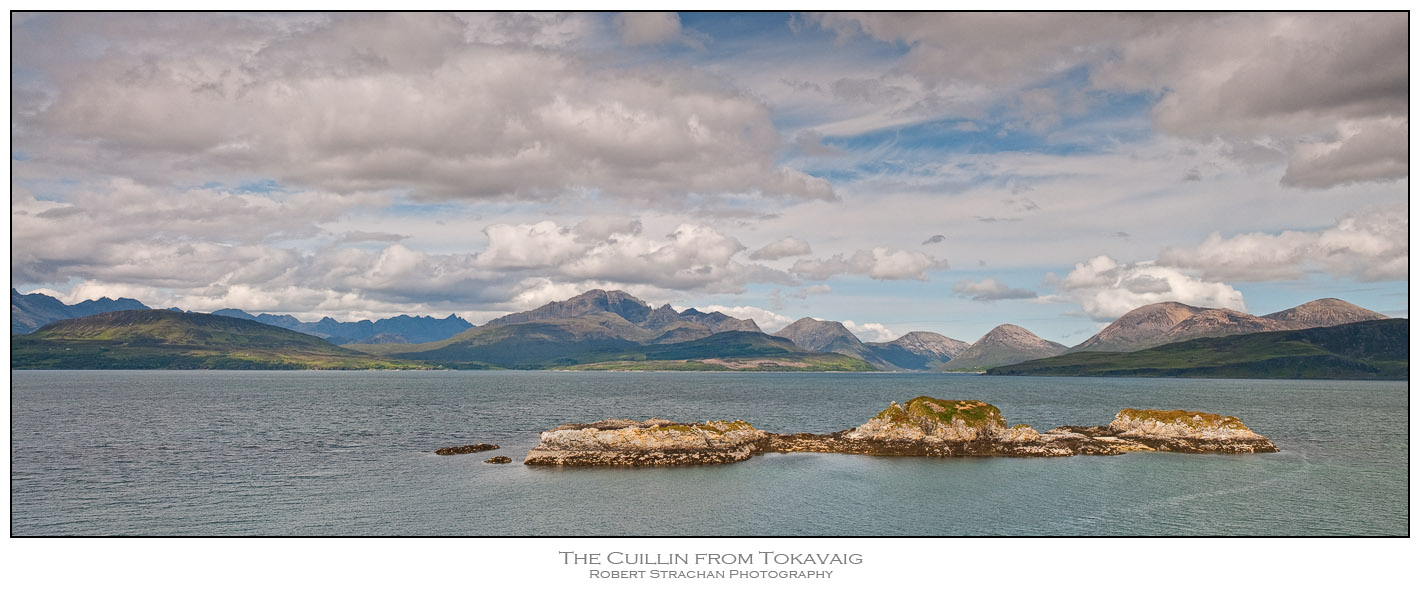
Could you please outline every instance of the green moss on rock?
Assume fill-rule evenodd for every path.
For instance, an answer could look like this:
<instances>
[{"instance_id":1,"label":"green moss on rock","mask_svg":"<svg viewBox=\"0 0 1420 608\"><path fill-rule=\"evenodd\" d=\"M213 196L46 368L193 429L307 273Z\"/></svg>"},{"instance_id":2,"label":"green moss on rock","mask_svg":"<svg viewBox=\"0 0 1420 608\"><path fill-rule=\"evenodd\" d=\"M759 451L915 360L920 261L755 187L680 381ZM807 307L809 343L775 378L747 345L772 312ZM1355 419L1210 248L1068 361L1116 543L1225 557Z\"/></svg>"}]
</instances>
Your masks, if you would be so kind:
<instances>
[{"instance_id":1,"label":"green moss on rock","mask_svg":"<svg viewBox=\"0 0 1420 608\"><path fill-rule=\"evenodd\" d=\"M920 395L903 405L892 405L874 417L894 423L917 424L925 419L949 425L955 420L961 420L965 425L980 428L996 423L1004 425L1004 419L996 407L978 400L945 400Z\"/></svg>"}]
</instances>

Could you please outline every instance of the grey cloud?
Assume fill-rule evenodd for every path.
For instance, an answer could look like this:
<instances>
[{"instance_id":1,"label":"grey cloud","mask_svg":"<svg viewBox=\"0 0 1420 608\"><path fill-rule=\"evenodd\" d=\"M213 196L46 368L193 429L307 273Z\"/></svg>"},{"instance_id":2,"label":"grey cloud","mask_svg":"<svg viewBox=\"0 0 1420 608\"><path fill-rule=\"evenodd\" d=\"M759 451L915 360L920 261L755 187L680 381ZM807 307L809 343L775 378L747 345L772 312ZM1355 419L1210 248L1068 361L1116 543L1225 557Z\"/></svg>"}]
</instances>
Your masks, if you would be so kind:
<instances>
[{"instance_id":1,"label":"grey cloud","mask_svg":"<svg viewBox=\"0 0 1420 608\"><path fill-rule=\"evenodd\" d=\"M900 103L909 97L910 91L900 86L886 84L881 79L859 78L841 78L833 82L829 88L829 92L835 97L845 101L878 105L888 105Z\"/></svg>"},{"instance_id":2,"label":"grey cloud","mask_svg":"<svg viewBox=\"0 0 1420 608\"><path fill-rule=\"evenodd\" d=\"M286 184L345 192L404 189L418 199L574 196L587 191L634 197L740 194L832 200L836 195L826 181L774 163L781 141L765 105L723 83L692 72L643 66L633 69L595 68L576 54L548 48L468 42L471 30L453 16L421 14L326 15L294 27L237 16L156 15L102 27L89 15L54 15L52 29L22 32L16 63L38 67L51 102L32 118L16 115L16 145L57 166L83 166L149 181L203 182L222 175L268 175ZM102 52L82 60L56 50L80 37ZM73 65L51 65L48 55L70 56ZM216 33L209 39L184 28Z\"/></svg>"},{"instance_id":3,"label":"grey cloud","mask_svg":"<svg viewBox=\"0 0 1420 608\"><path fill-rule=\"evenodd\" d=\"M1409 114L1408 20L1406 13L1253 13L1210 14L986 13L905 14L901 13L832 13L809 16L809 20L842 36L864 35L905 45L910 49L901 67L934 88L977 86L999 91L997 99L1020 112L1012 128L1054 127L1062 113L1078 112L1082 91L1044 90L1038 86L1070 70L1088 70L1090 92L1147 92L1160 96L1152 112L1155 125L1165 132L1202 141L1220 140L1246 149L1242 156L1252 162L1271 162L1291 157L1284 185L1323 188L1352 182L1396 180L1408 175L1407 129L1394 127ZM1308 141L1339 141L1341 146L1320 152L1308 151ZM1255 147L1260 138L1281 147L1281 158ZM1387 123L1391 128L1355 127Z\"/></svg>"},{"instance_id":4,"label":"grey cloud","mask_svg":"<svg viewBox=\"0 0 1420 608\"><path fill-rule=\"evenodd\" d=\"M336 241L340 243L365 242L398 242L409 238L409 236L391 233L362 231L351 231L343 234Z\"/></svg>"},{"instance_id":5,"label":"grey cloud","mask_svg":"<svg viewBox=\"0 0 1420 608\"><path fill-rule=\"evenodd\" d=\"M616 27L620 30L622 43L626 46L656 45L672 41L687 41L682 32L682 22L675 12L626 12L617 14L614 20Z\"/></svg>"},{"instance_id":6,"label":"grey cloud","mask_svg":"<svg viewBox=\"0 0 1420 608\"><path fill-rule=\"evenodd\" d=\"M784 258L812 253L810 245L805 241L791 237L785 238L766 245L751 253L748 257L755 260L776 260Z\"/></svg>"},{"instance_id":7,"label":"grey cloud","mask_svg":"<svg viewBox=\"0 0 1420 608\"><path fill-rule=\"evenodd\" d=\"M923 241L922 245L934 244L943 242L946 240L946 236L941 234L936 234Z\"/></svg>"},{"instance_id":8,"label":"grey cloud","mask_svg":"<svg viewBox=\"0 0 1420 608\"><path fill-rule=\"evenodd\" d=\"M807 156L832 157L845 155L845 151L824 142L822 134L811 130L800 132L795 138L794 143L800 153Z\"/></svg>"},{"instance_id":9,"label":"grey cloud","mask_svg":"<svg viewBox=\"0 0 1420 608\"><path fill-rule=\"evenodd\" d=\"M871 250L859 250L848 256L837 254L829 258L805 259L795 262L790 269L791 273L813 280L824 280L836 275L849 274L863 275L879 280L897 280L910 279L925 281L929 270L948 268L947 261L918 252L875 248Z\"/></svg>"},{"instance_id":10,"label":"grey cloud","mask_svg":"<svg viewBox=\"0 0 1420 608\"><path fill-rule=\"evenodd\" d=\"M1039 296L1036 292L1024 289L1010 287L992 278L987 278L975 283L965 280L955 283L952 289L953 293L965 296L970 296L973 301L990 301L1014 299L1027 299Z\"/></svg>"},{"instance_id":11,"label":"grey cloud","mask_svg":"<svg viewBox=\"0 0 1420 608\"><path fill-rule=\"evenodd\" d=\"M1165 292L1169 290L1170 286L1166 279L1145 274L1125 278L1121 280L1120 286L1129 291L1136 293L1148 293Z\"/></svg>"},{"instance_id":12,"label":"grey cloud","mask_svg":"<svg viewBox=\"0 0 1420 608\"><path fill-rule=\"evenodd\" d=\"M1310 188L1323 188L1339 184L1405 178L1408 174L1408 120L1391 121L1371 121L1356 133L1333 146L1316 152L1301 146L1295 150L1282 181L1286 185Z\"/></svg>"}]
</instances>

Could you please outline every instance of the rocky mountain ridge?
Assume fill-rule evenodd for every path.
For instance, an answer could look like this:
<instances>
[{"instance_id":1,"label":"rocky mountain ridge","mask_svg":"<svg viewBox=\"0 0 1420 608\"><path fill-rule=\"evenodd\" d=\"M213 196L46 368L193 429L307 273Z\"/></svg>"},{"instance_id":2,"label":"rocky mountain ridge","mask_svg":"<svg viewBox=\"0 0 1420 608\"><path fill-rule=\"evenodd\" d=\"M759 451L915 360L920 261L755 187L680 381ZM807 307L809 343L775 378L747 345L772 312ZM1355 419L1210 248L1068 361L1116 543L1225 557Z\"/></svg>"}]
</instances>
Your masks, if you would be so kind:
<instances>
[{"instance_id":1,"label":"rocky mountain ridge","mask_svg":"<svg viewBox=\"0 0 1420 608\"><path fill-rule=\"evenodd\" d=\"M11 304L12 335L30 333L50 323L61 320L85 317L100 313L127 310L148 310L149 308L136 300L125 298L111 299L105 296L95 300L88 300L72 305L67 305L55 298L39 293L21 294L12 287Z\"/></svg>"}]
</instances>

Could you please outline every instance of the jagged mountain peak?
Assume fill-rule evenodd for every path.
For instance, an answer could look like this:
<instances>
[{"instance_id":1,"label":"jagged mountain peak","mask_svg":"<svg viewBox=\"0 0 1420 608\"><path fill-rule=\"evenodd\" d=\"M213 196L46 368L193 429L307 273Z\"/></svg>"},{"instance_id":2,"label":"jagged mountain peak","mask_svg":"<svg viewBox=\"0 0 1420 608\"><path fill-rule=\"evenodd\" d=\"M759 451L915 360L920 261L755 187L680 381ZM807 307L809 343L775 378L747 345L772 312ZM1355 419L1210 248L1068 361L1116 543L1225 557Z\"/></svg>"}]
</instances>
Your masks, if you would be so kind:
<instances>
[{"instance_id":1,"label":"jagged mountain peak","mask_svg":"<svg viewBox=\"0 0 1420 608\"><path fill-rule=\"evenodd\" d=\"M551 302L533 310L511 314L488 322L487 325L497 326L543 320L570 318L596 312L608 312L619 316L632 323L639 324L645 322L653 310L643 301L619 290L608 291L595 288L566 300Z\"/></svg>"}]
</instances>

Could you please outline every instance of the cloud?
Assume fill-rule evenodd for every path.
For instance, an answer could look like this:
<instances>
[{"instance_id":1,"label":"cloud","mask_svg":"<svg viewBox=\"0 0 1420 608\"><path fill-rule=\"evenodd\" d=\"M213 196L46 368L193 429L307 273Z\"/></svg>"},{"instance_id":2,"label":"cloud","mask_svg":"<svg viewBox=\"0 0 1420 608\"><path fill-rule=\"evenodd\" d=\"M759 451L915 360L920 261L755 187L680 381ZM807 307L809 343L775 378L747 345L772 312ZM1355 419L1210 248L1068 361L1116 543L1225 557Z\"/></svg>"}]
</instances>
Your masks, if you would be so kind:
<instances>
[{"instance_id":1,"label":"cloud","mask_svg":"<svg viewBox=\"0 0 1420 608\"><path fill-rule=\"evenodd\" d=\"M941 234L936 234L923 241L922 245L934 244L943 242L946 240L946 236Z\"/></svg>"},{"instance_id":2,"label":"cloud","mask_svg":"<svg viewBox=\"0 0 1420 608\"><path fill-rule=\"evenodd\" d=\"M1332 185L1406 177L1408 173L1408 140L1398 135L1408 133L1408 120L1397 118L1385 118L1346 124L1341 135L1335 142L1302 144L1295 145L1287 170L1282 179L1282 184L1310 188L1324 188Z\"/></svg>"},{"instance_id":3,"label":"cloud","mask_svg":"<svg viewBox=\"0 0 1420 608\"><path fill-rule=\"evenodd\" d=\"M1195 306L1228 308L1246 312L1246 307L1242 293L1227 284L1202 280L1178 268L1147 262L1122 264L1107 256L1099 256L1085 262L1077 264L1069 274L1058 282L1059 294L1052 299L1077 302L1086 315L1097 321L1111 321L1140 306L1165 301L1175 301Z\"/></svg>"},{"instance_id":4,"label":"cloud","mask_svg":"<svg viewBox=\"0 0 1420 608\"><path fill-rule=\"evenodd\" d=\"M735 306L709 305L694 307L703 312L718 312L740 319L752 319L765 332L771 334L792 323L795 319L764 309L751 306Z\"/></svg>"},{"instance_id":5,"label":"cloud","mask_svg":"<svg viewBox=\"0 0 1420 608\"><path fill-rule=\"evenodd\" d=\"M795 299L805 299L811 295L818 295L831 293L832 289L830 285L822 284L810 285L788 294Z\"/></svg>"},{"instance_id":6,"label":"cloud","mask_svg":"<svg viewBox=\"0 0 1420 608\"><path fill-rule=\"evenodd\" d=\"M1366 281L1407 280L1408 274L1408 208L1403 204L1371 206L1343 216L1334 226L1318 231L1285 231L1278 233L1247 233L1226 237L1216 232L1194 247L1167 247L1159 257L1159 263L1197 271L1206 279L1229 281L1263 281L1298 279L1313 271L1325 272L1337 277Z\"/></svg>"},{"instance_id":7,"label":"cloud","mask_svg":"<svg viewBox=\"0 0 1420 608\"><path fill-rule=\"evenodd\" d=\"M613 21L615 26L620 32L622 44L629 47L640 46L652 46L674 41L680 42L694 48L703 48L703 44L696 40L687 36L682 30L682 24L677 13L671 12L625 12L617 14Z\"/></svg>"},{"instance_id":8,"label":"cloud","mask_svg":"<svg viewBox=\"0 0 1420 608\"><path fill-rule=\"evenodd\" d=\"M1018 288L1011 288L993 278L987 278L975 283L965 280L956 283L952 289L953 293L965 296L970 296L973 301L991 301L1013 299L1027 299L1039 296L1036 292Z\"/></svg>"},{"instance_id":9,"label":"cloud","mask_svg":"<svg viewBox=\"0 0 1420 608\"><path fill-rule=\"evenodd\" d=\"M844 38L862 35L908 47L900 68L923 81L928 96L934 90L989 91L995 107L1013 108L1022 122L1033 128L1054 128L1062 114L1080 113L1089 103L1080 93L1145 93L1156 97L1152 120L1163 132L1202 141L1220 139L1241 146L1263 138L1290 157L1284 185L1324 188L1352 182L1398 180L1408 174L1408 111L1408 18L1403 12L1330 14L1266 13L1185 14L977 13L912 14L896 13L830 13L810 16L810 20ZM1085 89L1062 85L1073 71L1088 75ZM1000 46L1001 39L1012 39L1016 44Z\"/></svg>"},{"instance_id":10,"label":"cloud","mask_svg":"<svg viewBox=\"0 0 1420 608\"><path fill-rule=\"evenodd\" d=\"M383 232L357 231L350 231L340 235L336 242L341 243L364 242L398 242L409 238L409 235L405 235Z\"/></svg>"},{"instance_id":11,"label":"cloud","mask_svg":"<svg viewBox=\"0 0 1420 608\"><path fill-rule=\"evenodd\" d=\"M851 332L861 340L865 342L884 342L893 340L897 338L897 334L880 323L864 323L860 324L850 320L845 320L840 322Z\"/></svg>"},{"instance_id":12,"label":"cloud","mask_svg":"<svg viewBox=\"0 0 1420 608\"><path fill-rule=\"evenodd\" d=\"M794 143L800 154L819 157L837 157L845 155L845 151L824 142L822 133L808 129L797 134L794 139Z\"/></svg>"},{"instance_id":13,"label":"cloud","mask_svg":"<svg viewBox=\"0 0 1420 608\"><path fill-rule=\"evenodd\" d=\"M152 183L202 183L218 176L259 176L297 187L341 192L407 190L415 200L583 197L600 193L630 197L742 194L794 198L835 198L828 182L775 163L782 142L764 103L718 79L675 67L593 65L584 53L511 41L496 45L470 38L484 31L455 16L421 13L319 15L297 24L245 15L53 15L18 32L16 65L35 73L22 87L41 103L15 118L16 143L36 160L19 163L18 173L79 166ZM80 54L59 51L81 43L95 52Z\"/></svg>"},{"instance_id":14,"label":"cloud","mask_svg":"<svg viewBox=\"0 0 1420 608\"><path fill-rule=\"evenodd\" d=\"M814 280L824 280L836 275L847 274L865 275L871 278L883 280L915 279L921 281L927 280L927 270L948 268L947 262L922 253L888 249L879 247L871 250L859 250L846 258L842 253L826 258L798 260L790 269L792 273Z\"/></svg>"},{"instance_id":15,"label":"cloud","mask_svg":"<svg viewBox=\"0 0 1420 608\"><path fill-rule=\"evenodd\" d=\"M751 253L748 258L755 260L777 260L783 258L808 254L812 252L809 244L805 241L791 237L787 237L769 244Z\"/></svg>"}]
</instances>

